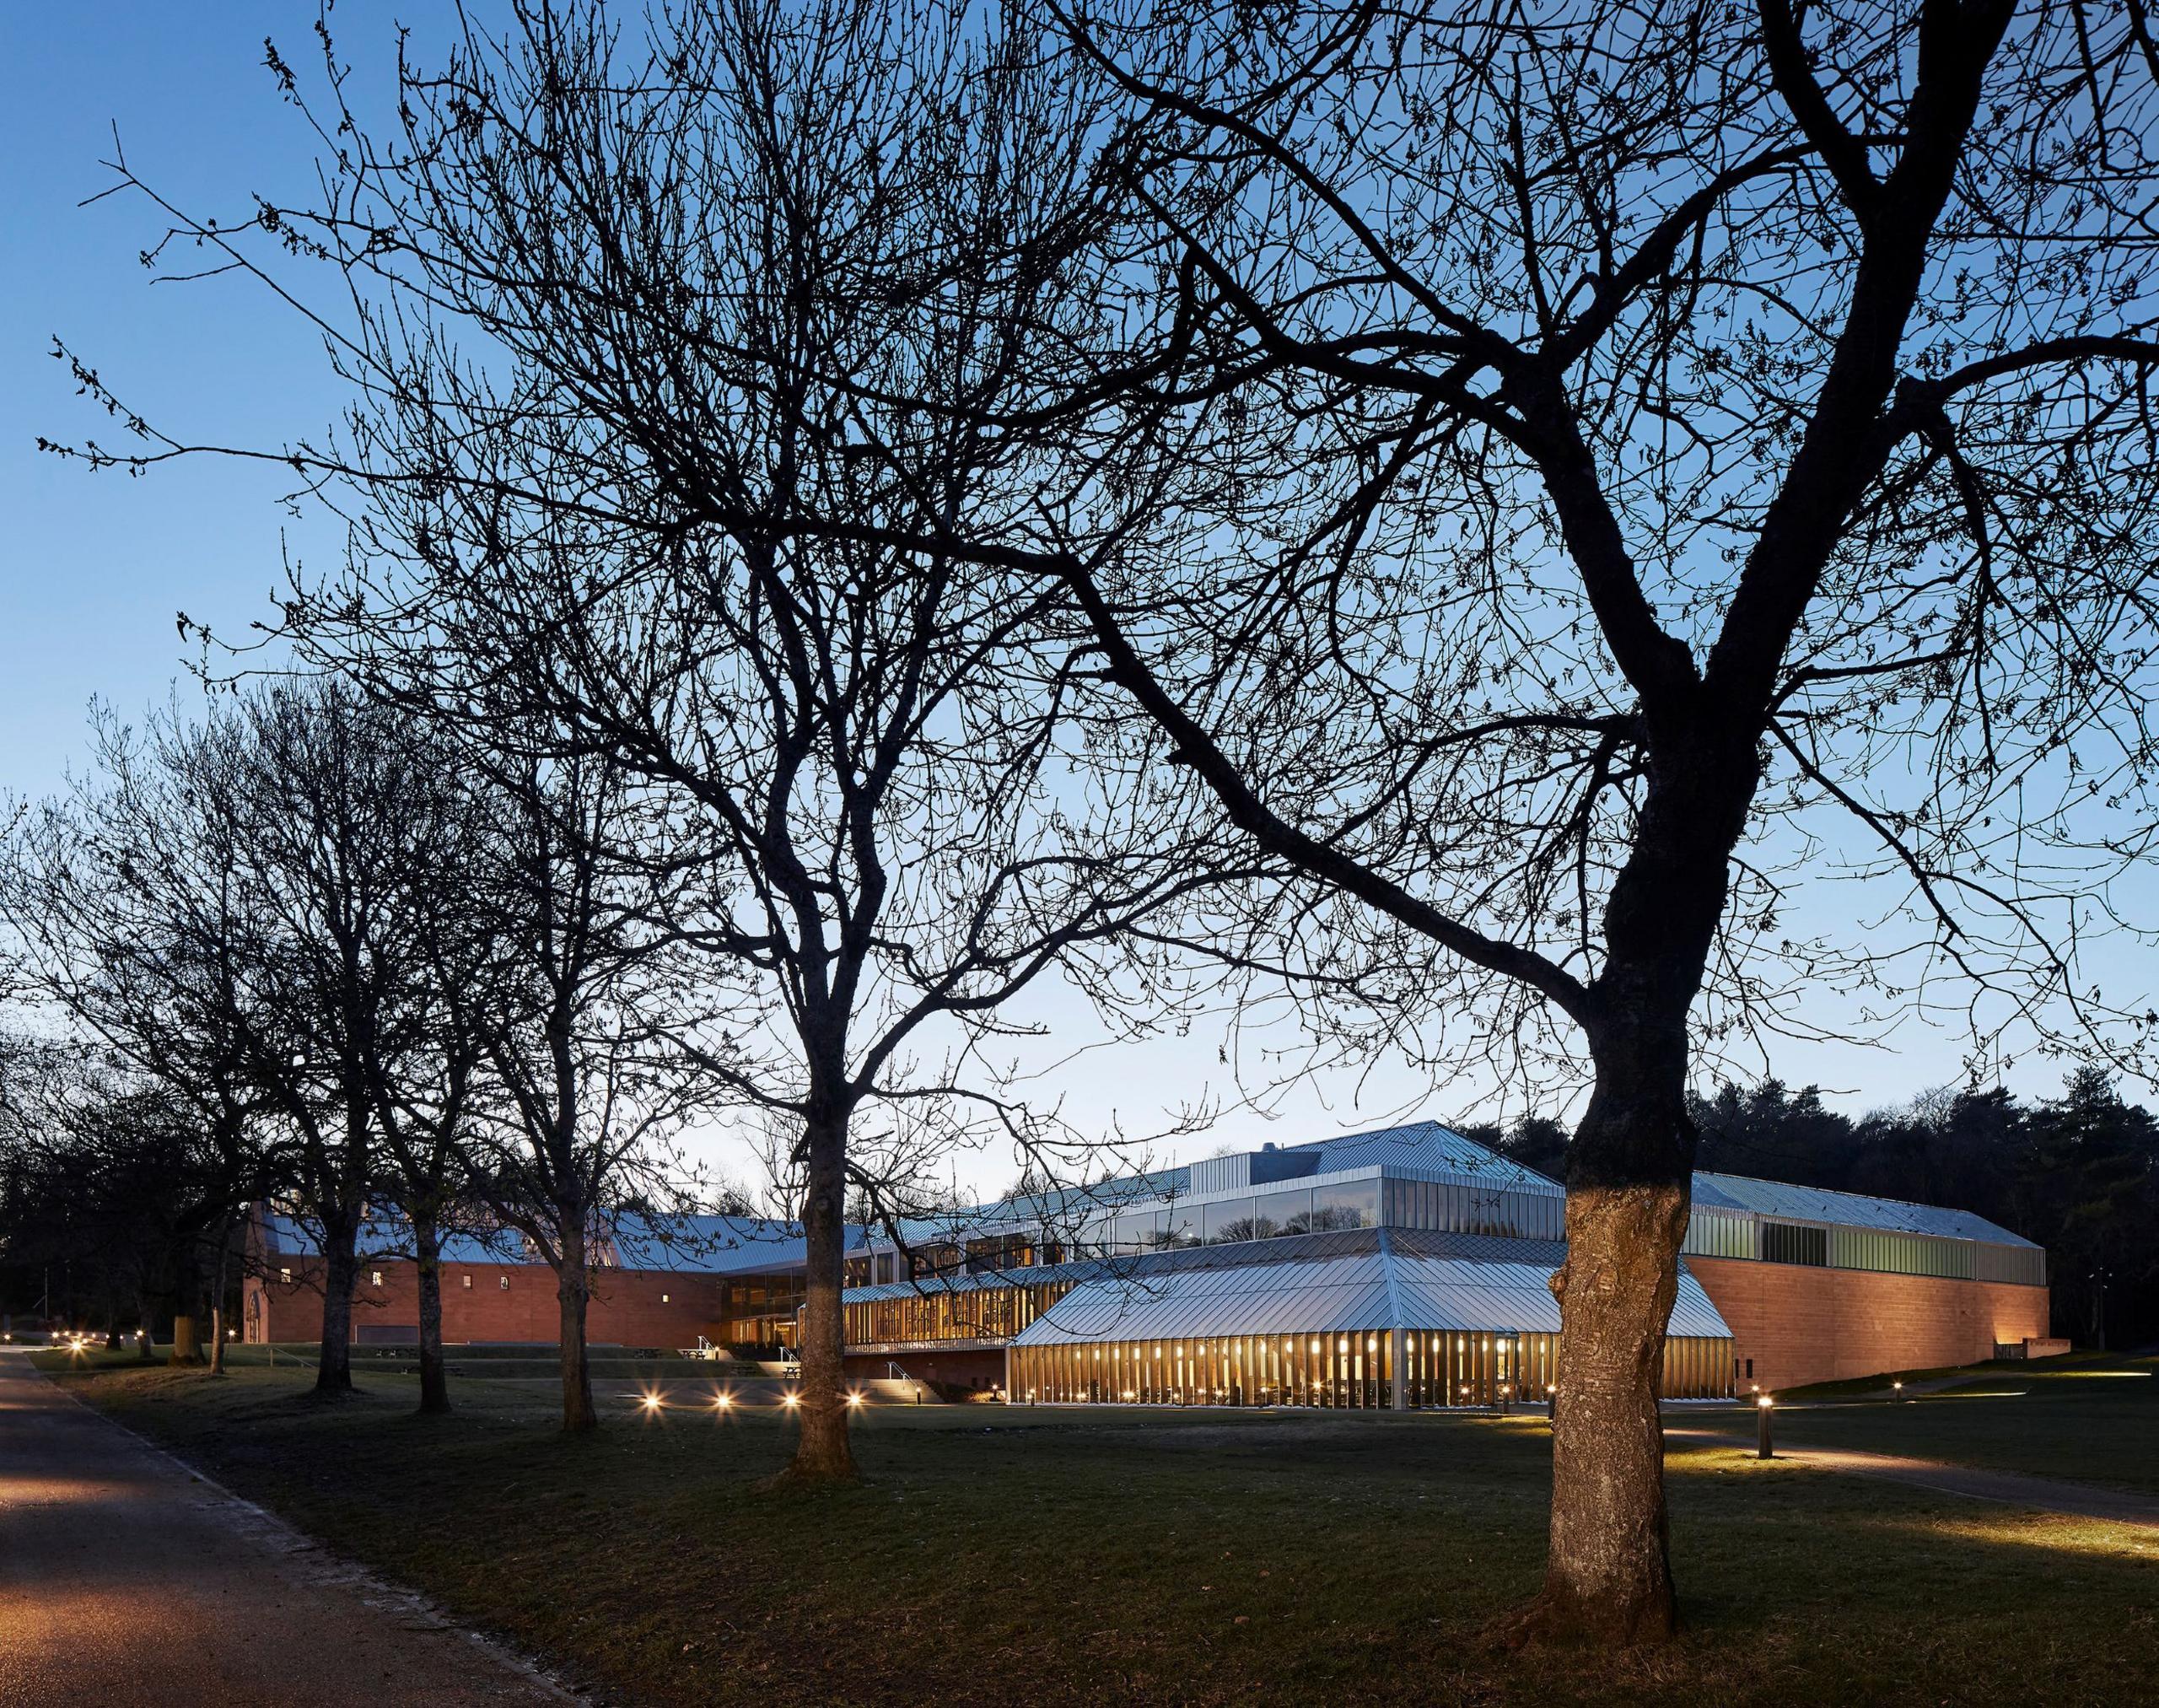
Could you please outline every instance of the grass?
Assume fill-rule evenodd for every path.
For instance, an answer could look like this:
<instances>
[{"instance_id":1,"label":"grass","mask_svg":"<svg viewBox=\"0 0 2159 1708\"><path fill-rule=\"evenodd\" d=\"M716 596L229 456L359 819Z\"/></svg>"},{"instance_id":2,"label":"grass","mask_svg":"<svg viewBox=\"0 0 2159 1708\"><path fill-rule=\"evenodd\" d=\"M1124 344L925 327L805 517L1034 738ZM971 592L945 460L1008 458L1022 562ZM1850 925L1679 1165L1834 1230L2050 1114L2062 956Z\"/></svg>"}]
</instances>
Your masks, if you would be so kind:
<instances>
[{"instance_id":1,"label":"grass","mask_svg":"<svg viewBox=\"0 0 2159 1708\"><path fill-rule=\"evenodd\" d=\"M865 1483L847 1490L767 1495L751 1485L784 1461L792 1429L776 1411L713 1412L706 1382L670 1383L670 1407L648 1420L621 1387L597 1437L569 1441L553 1431L546 1384L503 1379L461 1385L451 1419L415 1419L411 1377L368 1375L357 1400L323 1407L304 1398L305 1371L242 1367L227 1379L84 1358L65 1377L79 1393L309 1529L619 1699L660 1703L1409 1701L1448 1703L2115 1702L2146 1689L2159 1621L2159 1533L1973 1503L1690 1443L1671 1456L1673 1545L1689 1628L1673 1647L1619 1657L1565 1651L1495 1656L1478 1641L1485 1623L1535 1589L1543 1550L1549 1443L1532 1418L1080 1411L899 1406L867 1411L856 1432ZM2021 1401L1944 1405L1944 1428Z\"/></svg>"},{"instance_id":2,"label":"grass","mask_svg":"<svg viewBox=\"0 0 2159 1708\"><path fill-rule=\"evenodd\" d=\"M1898 1403L1795 1405L1779 1414L1778 1438L1793 1444L1872 1450L2159 1493L2159 1359L2098 1353L2026 1364L2012 1362L1979 1366L1970 1371L1915 1373L1907 1380L1962 1375L1960 1385Z\"/></svg>"}]
</instances>

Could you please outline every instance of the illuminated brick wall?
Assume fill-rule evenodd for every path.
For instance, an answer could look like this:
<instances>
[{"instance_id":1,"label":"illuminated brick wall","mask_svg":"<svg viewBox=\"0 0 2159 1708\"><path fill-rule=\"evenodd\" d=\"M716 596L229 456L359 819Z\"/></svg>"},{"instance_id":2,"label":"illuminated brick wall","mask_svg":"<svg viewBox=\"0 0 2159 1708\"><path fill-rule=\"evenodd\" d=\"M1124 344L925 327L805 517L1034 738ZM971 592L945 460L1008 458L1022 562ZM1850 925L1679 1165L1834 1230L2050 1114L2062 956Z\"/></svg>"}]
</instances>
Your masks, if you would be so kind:
<instances>
[{"instance_id":1,"label":"illuminated brick wall","mask_svg":"<svg viewBox=\"0 0 2159 1708\"><path fill-rule=\"evenodd\" d=\"M586 1332L590 1342L667 1350L694 1346L700 1335L717 1343L727 1339L725 1278L704 1275L608 1269L595 1272ZM446 1343L555 1343L559 1336L559 1308L553 1272L543 1264L522 1265L445 1263L442 1267L443 1337ZM269 1277L249 1277L244 1286L242 1323L245 1340L288 1343L319 1340L322 1328L318 1260L295 1258L272 1260ZM371 1339L370 1331L395 1328L416 1331L418 1320L417 1269L411 1262L363 1262L354 1294L354 1339Z\"/></svg>"},{"instance_id":2,"label":"illuminated brick wall","mask_svg":"<svg viewBox=\"0 0 2159 1708\"><path fill-rule=\"evenodd\" d=\"M1959 1366L1990 1359L1996 1342L2016 1342L2049 1333L2048 1288L1689 1255L1686 1262L1733 1332L1742 1393L1757 1383L1765 1391L1903 1370Z\"/></svg>"}]
</instances>

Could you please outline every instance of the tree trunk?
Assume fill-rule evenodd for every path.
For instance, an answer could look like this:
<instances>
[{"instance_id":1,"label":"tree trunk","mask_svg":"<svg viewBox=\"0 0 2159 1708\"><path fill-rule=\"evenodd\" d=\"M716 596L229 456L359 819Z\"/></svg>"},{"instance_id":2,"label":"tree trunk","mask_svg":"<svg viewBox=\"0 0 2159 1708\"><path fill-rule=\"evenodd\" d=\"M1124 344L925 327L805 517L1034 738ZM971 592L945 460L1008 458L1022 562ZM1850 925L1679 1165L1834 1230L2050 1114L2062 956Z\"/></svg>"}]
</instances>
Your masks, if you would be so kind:
<instances>
[{"instance_id":1,"label":"tree trunk","mask_svg":"<svg viewBox=\"0 0 2159 1708\"><path fill-rule=\"evenodd\" d=\"M201 1361L202 1355L197 1313L200 1295L199 1274L193 1252L184 1247L175 1263L175 1317L171 1349L168 1361L171 1366L187 1366Z\"/></svg>"},{"instance_id":2,"label":"tree trunk","mask_svg":"<svg viewBox=\"0 0 2159 1708\"><path fill-rule=\"evenodd\" d=\"M425 1414L447 1414L450 1409L442 1344L442 1305L440 1287L439 1232L432 1218L413 1217L418 1294L418 1354L420 1384L419 1412Z\"/></svg>"},{"instance_id":3,"label":"tree trunk","mask_svg":"<svg viewBox=\"0 0 2159 1708\"><path fill-rule=\"evenodd\" d=\"M791 1480L807 1482L854 1481L857 1474L849 1442L849 1422L843 1382L843 1329L841 1296L843 1282L846 1118L842 1117L811 1120L808 1132L808 1178L803 1214L806 1256L805 1302L802 1318L798 1445L788 1474Z\"/></svg>"},{"instance_id":4,"label":"tree trunk","mask_svg":"<svg viewBox=\"0 0 2159 1708\"><path fill-rule=\"evenodd\" d=\"M211 1306L210 1374L221 1377L226 1373L226 1350L227 1343L226 1301L232 1228L229 1221L220 1224Z\"/></svg>"},{"instance_id":5,"label":"tree trunk","mask_svg":"<svg viewBox=\"0 0 2159 1708\"><path fill-rule=\"evenodd\" d=\"M586 1339L586 1324L590 1285L582 1210L573 1215L566 1214L560 1218L559 1237L560 1265L557 1273L559 1309L559 1351L563 1431L571 1433L595 1430L599 1421L593 1395Z\"/></svg>"},{"instance_id":6,"label":"tree trunk","mask_svg":"<svg viewBox=\"0 0 2159 1708\"><path fill-rule=\"evenodd\" d=\"M1670 1561L1659 1399L1666 1326L1677 1290L1677 1262L1688 1215L1692 1143L1680 1072L1600 1061L1596 1088L1575 1142L1565 1214L1566 1259L1551 1285L1563 1311L1553 1426L1553 1491L1547 1575L1538 1598L1502 1628L1510 1642L1558 1636L1620 1645L1665 1640L1678 1628ZM1616 1156L1633 1159L1627 1174L1664 1173L1664 1179L1613 1179L1597 1164ZM1677 1167L1644 1168L1640 1161L1660 1151L1677 1160Z\"/></svg>"},{"instance_id":7,"label":"tree trunk","mask_svg":"<svg viewBox=\"0 0 2159 1708\"><path fill-rule=\"evenodd\" d=\"M1610 954L1596 989L1599 1010L1586 1023L1596 1081L1568 1153L1565 1262L1551 1283L1561 1311L1548 1572L1538 1598L1512 1622L1510 1637L1584 1638L1607 1645L1660 1641L1675 1634L1679 1621L1670 1562L1659 1398L1666 1339L1689 1210L1696 1134L1686 1103L1688 1053L1688 1017L1726 895L1726 856L1745 805L1747 787L1700 788L1716 772L1703 767L1684 779L1693 787L1652 793L1635 855L1616 883L1605 921Z\"/></svg>"},{"instance_id":8,"label":"tree trunk","mask_svg":"<svg viewBox=\"0 0 2159 1708\"><path fill-rule=\"evenodd\" d=\"M326 1220L324 1232L324 1287L322 1331L314 1392L322 1397L342 1397L353 1391L350 1355L353 1303L358 1271L357 1243L358 1218L340 1218L333 1224Z\"/></svg>"},{"instance_id":9,"label":"tree trunk","mask_svg":"<svg viewBox=\"0 0 2159 1708\"><path fill-rule=\"evenodd\" d=\"M176 1312L174 1323L172 1344L167 1362L175 1366L191 1365L201 1361L202 1353L197 1334L197 1320L193 1315L185 1312Z\"/></svg>"}]
</instances>

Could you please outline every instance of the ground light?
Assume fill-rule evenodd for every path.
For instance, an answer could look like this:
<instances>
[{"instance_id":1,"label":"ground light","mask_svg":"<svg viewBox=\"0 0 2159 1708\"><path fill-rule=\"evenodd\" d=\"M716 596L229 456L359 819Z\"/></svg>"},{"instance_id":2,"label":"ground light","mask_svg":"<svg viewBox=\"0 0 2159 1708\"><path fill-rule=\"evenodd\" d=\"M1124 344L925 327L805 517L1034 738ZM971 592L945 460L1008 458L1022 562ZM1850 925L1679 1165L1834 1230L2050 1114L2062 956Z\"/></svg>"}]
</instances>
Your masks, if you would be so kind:
<instances>
[{"instance_id":1,"label":"ground light","mask_svg":"<svg viewBox=\"0 0 2159 1708\"><path fill-rule=\"evenodd\" d=\"M1758 1425L1758 1457L1765 1461L1774 1457L1773 1429L1772 1421L1774 1402L1771 1394L1761 1393L1757 1398Z\"/></svg>"},{"instance_id":2,"label":"ground light","mask_svg":"<svg viewBox=\"0 0 2159 1708\"><path fill-rule=\"evenodd\" d=\"M643 1396L642 1402L643 1408L649 1413L656 1413L660 1409L662 1403L660 1397L655 1393L648 1393Z\"/></svg>"},{"instance_id":3,"label":"ground light","mask_svg":"<svg viewBox=\"0 0 2159 1708\"><path fill-rule=\"evenodd\" d=\"M791 1390L782 1393L782 1404L791 1409L799 1406L800 1401L799 1395Z\"/></svg>"},{"instance_id":4,"label":"ground light","mask_svg":"<svg viewBox=\"0 0 2159 1708\"><path fill-rule=\"evenodd\" d=\"M864 1396L859 1390L850 1390L846 1396L846 1404L851 1408L859 1408L864 1404Z\"/></svg>"},{"instance_id":5,"label":"ground light","mask_svg":"<svg viewBox=\"0 0 2159 1708\"><path fill-rule=\"evenodd\" d=\"M713 1404L716 1409L727 1410L731 1405L731 1396L724 1392L713 1395Z\"/></svg>"}]
</instances>

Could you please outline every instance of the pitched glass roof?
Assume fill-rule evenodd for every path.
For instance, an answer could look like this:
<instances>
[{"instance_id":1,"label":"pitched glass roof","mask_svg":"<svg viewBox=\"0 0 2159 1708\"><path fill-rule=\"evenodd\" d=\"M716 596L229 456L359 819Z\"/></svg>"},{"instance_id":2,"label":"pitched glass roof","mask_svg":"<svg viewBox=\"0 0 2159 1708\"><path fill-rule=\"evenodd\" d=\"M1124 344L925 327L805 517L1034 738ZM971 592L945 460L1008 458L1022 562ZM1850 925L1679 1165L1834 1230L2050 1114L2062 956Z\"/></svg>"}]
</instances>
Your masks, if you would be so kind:
<instances>
[{"instance_id":1,"label":"pitched glass roof","mask_svg":"<svg viewBox=\"0 0 2159 1708\"><path fill-rule=\"evenodd\" d=\"M1564 1253L1557 1242L1391 1230L1245 1244L1241 1262L1166 1265L1142 1258L1085 1280L1013 1340L1015 1346L1264 1334L1385 1330L1557 1333L1560 1317L1548 1283ZM1674 1334L1726 1337L1731 1333L1693 1277L1683 1267L1669 1329ZM849 1292L849 1301L907 1290L898 1286Z\"/></svg>"}]
</instances>

